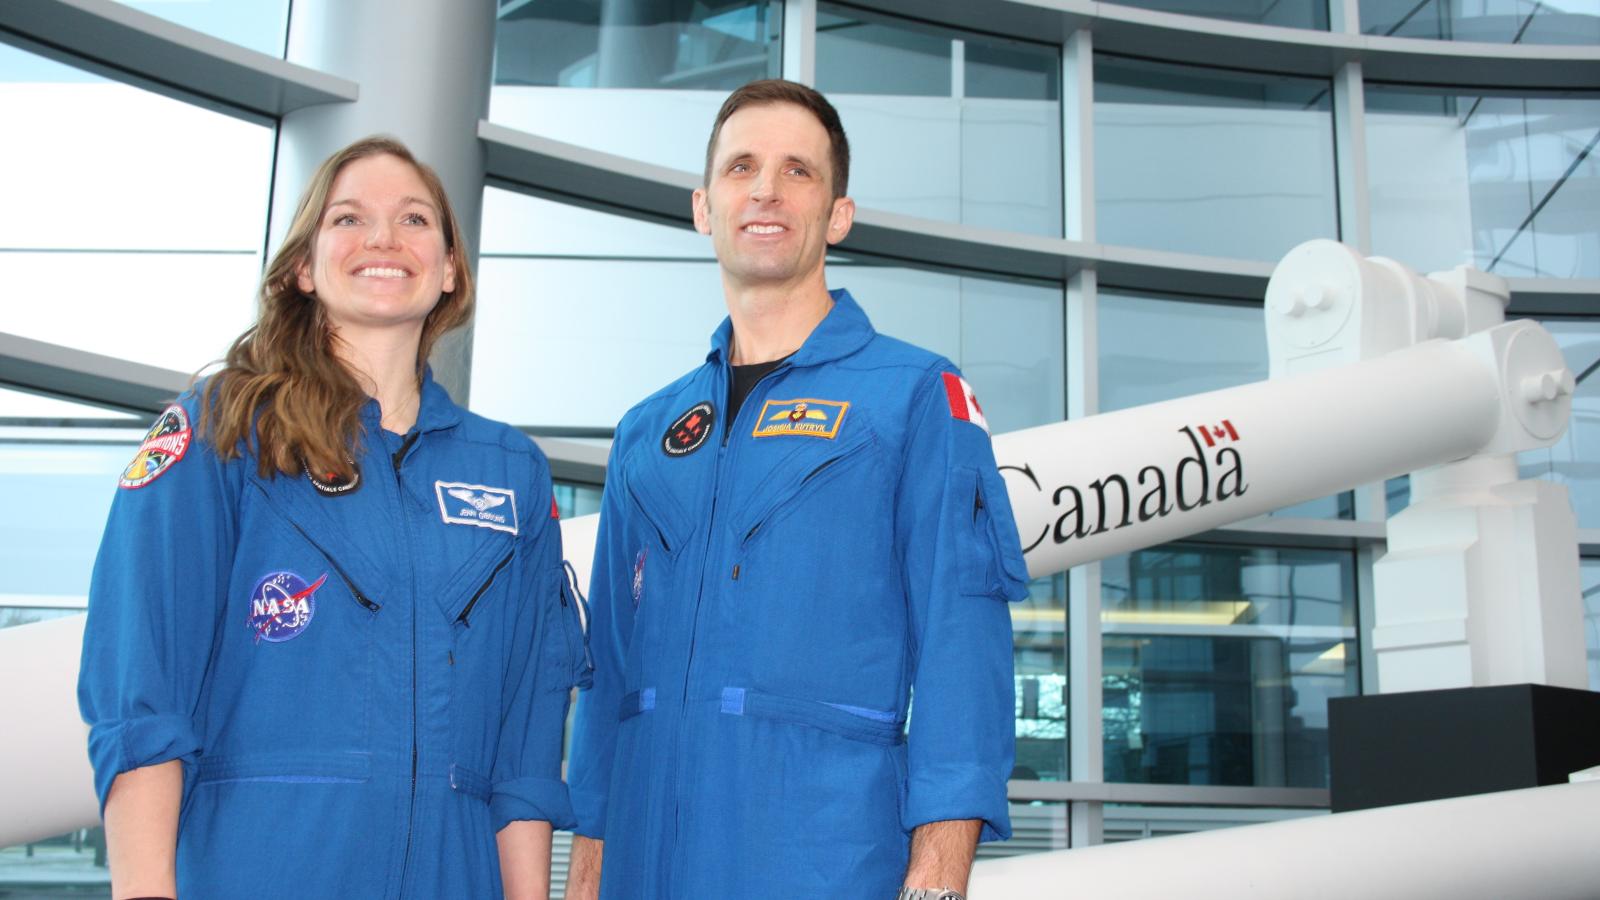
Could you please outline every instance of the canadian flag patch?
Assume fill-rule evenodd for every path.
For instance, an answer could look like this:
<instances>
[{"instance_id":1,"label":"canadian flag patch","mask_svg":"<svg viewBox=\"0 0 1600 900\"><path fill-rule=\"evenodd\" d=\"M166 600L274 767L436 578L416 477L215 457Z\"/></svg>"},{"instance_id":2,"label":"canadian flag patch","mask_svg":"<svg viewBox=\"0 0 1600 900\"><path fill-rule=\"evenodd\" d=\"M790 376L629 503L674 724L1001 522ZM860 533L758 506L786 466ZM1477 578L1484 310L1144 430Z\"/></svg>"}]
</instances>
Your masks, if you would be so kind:
<instances>
[{"instance_id":1,"label":"canadian flag patch","mask_svg":"<svg viewBox=\"0 0 1600 900\"><path fill-rule=\"evenodd\" d=\"M989 430L986 419L971 387L962 376L947 372L942 375L952 417L968 421L980 427L988 434Z\"/></svg>"}]
</instances>

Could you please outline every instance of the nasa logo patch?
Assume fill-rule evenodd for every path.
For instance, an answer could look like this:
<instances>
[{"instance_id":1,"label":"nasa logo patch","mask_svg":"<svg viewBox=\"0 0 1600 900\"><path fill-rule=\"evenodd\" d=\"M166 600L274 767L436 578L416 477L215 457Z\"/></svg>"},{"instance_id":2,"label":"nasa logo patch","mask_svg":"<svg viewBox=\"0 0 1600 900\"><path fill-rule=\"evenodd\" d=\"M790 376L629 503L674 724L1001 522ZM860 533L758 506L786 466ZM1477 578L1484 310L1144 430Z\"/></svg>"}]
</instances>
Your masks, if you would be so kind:
<instances>
[{"instance_id":1,"label":"nasa logo patch","mask_svg":"<svg viewBox=\"0 0 1600 900\"><path fill-rule=\"evenodd\" d=\"M641 548L636 557L631 584L631 590L634 606L637 607L641 598L643 586L644 568L647 555L647 548Z\"/></svg>"},{"instance_id":2,"label":"nasa logo patch","mask_svg":"<svg viewBox=\"0 0 1600 900\"><path fill-rule=\"evenodd\" d=\"M315 594L324 584L329 576L325 573L310 585L300 576L292 572L283 571L266 574L256 583L250 598L250 612L247 624L252 629L256 643L264 640L275 643L288 641L302 634L314 616L315 608Z\"/></svg>"},{"instance_id":3,"label":"nasa logo patch","mask_svg":"<svg viewBox=\"0 0 1600 900\"><path fill-rule=\"evenodd\" d=\"M708 400L696 404L677 418L668 428L663 436L662 445L664 451L667 455L675 457L688 455L701 447L712 430L715 419L714 407Z\"/></svg>"},{"instance_id":4,"label":"nasa logo patch","mask_svg":"<svg viewBox=\"0 0 1600 900\"><path fill-rule=\"evenodd\" d=\"M119 482L121 488L130 489L143 487L162 475L184 456L191 441L192 434L186 412L181 406L174 404L167 407L157 418L147 433L135 455L123 472Z\"/></svg>"}]
</instances>

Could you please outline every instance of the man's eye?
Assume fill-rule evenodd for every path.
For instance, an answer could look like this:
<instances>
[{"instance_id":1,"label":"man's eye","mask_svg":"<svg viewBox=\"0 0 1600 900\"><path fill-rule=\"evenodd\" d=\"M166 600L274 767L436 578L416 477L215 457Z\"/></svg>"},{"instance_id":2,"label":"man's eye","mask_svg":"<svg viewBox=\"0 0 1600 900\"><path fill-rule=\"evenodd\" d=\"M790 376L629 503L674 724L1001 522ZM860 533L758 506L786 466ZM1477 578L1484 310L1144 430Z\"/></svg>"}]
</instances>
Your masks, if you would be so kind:
<instances>
[{"instance_id":1,"label":"man's eye","mask_svg":"<svg viewBox=\"0 0 1600 900\"><path fill-rule=\"evenodd\" d=\"M801 177L808 177L810 173L808 170L802 167L792 167L787 170L789 174Z\"/></svg>"},{"instance_id":2,"label":"man's eye","mask_svg":"<svg viewBox=\"0 0 1600 900\"><path fill-rule=\"evenodd\" d=\"M737 163L729 168L730 173L742 173L750 171L750 166L745 163Z\"/></svg>"}]
</instances>

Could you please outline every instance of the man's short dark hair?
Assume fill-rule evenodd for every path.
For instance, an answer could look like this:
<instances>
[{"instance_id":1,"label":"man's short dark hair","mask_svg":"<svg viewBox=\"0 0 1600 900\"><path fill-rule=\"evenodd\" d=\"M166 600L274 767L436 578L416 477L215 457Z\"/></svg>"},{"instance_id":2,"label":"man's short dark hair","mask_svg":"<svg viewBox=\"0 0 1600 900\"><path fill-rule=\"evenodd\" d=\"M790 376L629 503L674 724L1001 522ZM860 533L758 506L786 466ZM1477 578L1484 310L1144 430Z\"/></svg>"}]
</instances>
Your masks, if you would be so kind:
<instances>
[{"instance_id":1,"label":"man's short dark hair","mask_svg":"<svg viewBox=\"0 0 1600 900\"><path fill-rule=\"evenodd\" d=\"M729 117L742 108L786 103L798 106L812 113L823 127L829 138L833 197L837 199L847 194L850 152L847 139L837 111L821 93L805 85L782 79L764 79L745 84L728 96L718 113L707 145L704 176L705 184L709 186L714 155L723 125Z\"/></svg>"}]
</instances>

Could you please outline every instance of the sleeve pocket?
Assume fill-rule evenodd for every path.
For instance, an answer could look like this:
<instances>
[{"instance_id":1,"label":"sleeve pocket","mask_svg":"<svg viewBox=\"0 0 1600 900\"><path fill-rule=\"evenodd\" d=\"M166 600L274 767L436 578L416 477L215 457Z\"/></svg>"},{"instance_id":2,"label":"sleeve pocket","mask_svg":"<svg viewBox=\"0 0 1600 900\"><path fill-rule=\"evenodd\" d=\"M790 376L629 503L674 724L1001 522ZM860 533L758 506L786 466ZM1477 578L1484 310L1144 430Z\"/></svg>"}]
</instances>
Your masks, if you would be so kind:
<instances>
[{"instance_id":1,"label":"sleeve pocket","mask_svg":"<svg viewBox=\"0 0 1600 900\"><path fill-rule=\"evenodd\" d=\"M560 666L562 690L571 685L583 689L591 687L594 667L588 644L589 610L585 599L576 586L576 575L570 563L564 561L554 571L556 593L560 603L558 610L559 627L555 628L558 646L551 647L551 654Z\"/></svg>"},{"instance_id":2,"label":"sleeve pocket","mask_svg":"<svg viewBox=\"0 0 1600 900\"><path fill-rule=\"evenodd\" d=\"M998 471L988 478L973 467L960 466L953 474L951 512L955 516L960 573L960 587L963 595L986 596L1002 601L1017 600L1026 595L1026 568L1022 561L1020 546L1007 547L1002 541L1002 534L1014 534L1014 527L1000 527L1010 524L1009 506Z\"/></svg>"}]
</instances>

